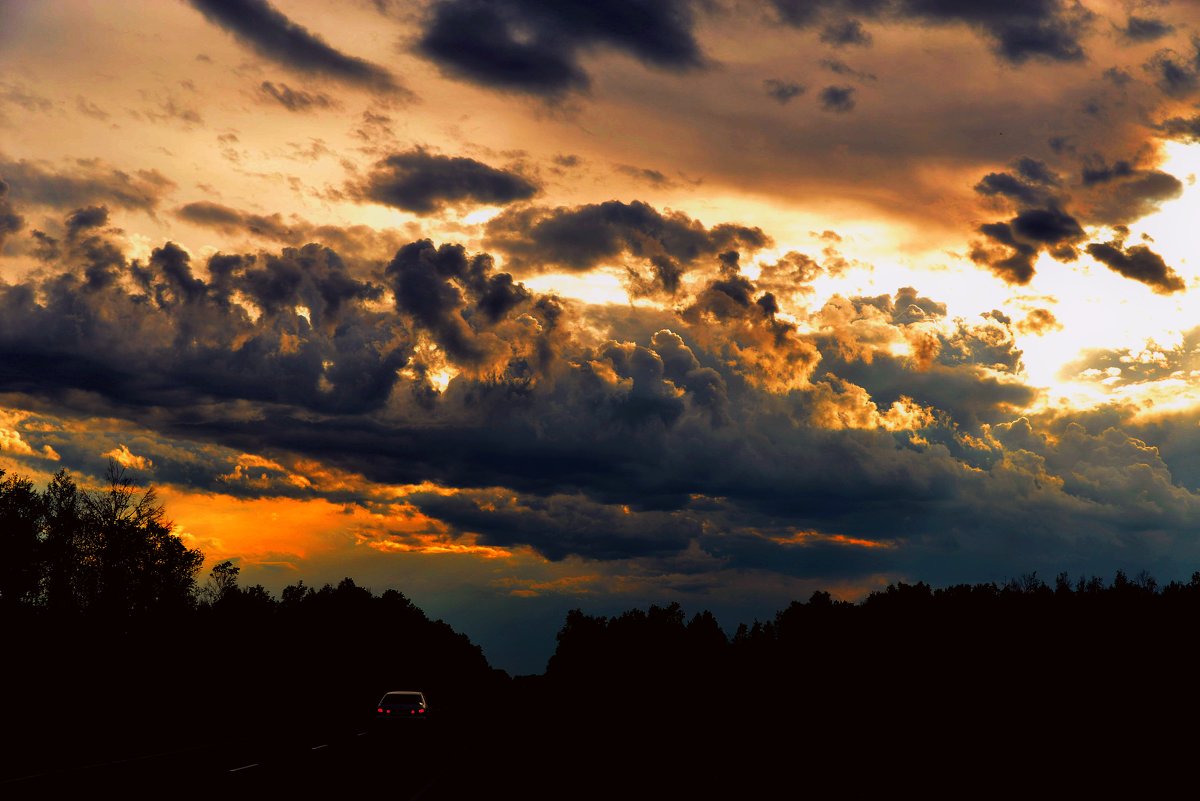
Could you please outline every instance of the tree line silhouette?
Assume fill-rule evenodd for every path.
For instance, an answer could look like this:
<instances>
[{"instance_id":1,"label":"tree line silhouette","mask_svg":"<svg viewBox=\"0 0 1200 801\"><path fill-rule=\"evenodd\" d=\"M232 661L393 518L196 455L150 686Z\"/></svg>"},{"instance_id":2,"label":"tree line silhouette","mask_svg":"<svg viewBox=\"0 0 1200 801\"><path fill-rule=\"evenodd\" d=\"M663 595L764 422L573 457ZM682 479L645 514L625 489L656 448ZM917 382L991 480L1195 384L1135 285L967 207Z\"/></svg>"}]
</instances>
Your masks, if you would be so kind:
<instances>
[{"instance_id":1,"label":"tree line silhouette","mask_svg":"<svg viewBox=\"0 0 1200 801\"><path fill-rule=\"evenodd\" d=\"M0 606L9 724L30 733L29 747L5 755L21 759L48 758L35 743L115 736L178 741L233 736L267 727L283 733L356 721L387 689L422 688L438 711L518 710L523 731L572 733L540 741L547 759L567 766L610 741L615 726L631 750L668 759L696 759L684 746L700 731L725 754L776 753L785 743L833 766L845 763L849 746L887 735L875 748L907 758L929 743L962 761L983 743L993 749L1015 740L1049 749L1065 729L1080 743L1105 732L1153 731L1166 713L1196 719L1200 575L1162 585L1146 574L1071 579L1065 572L1047 584L1034 573L1005 582L944 586L895 582L857 602L840 601L823 591L727 635L709 610L688 617L677 602L600 617L575 609L567 614L544 675L512 678L490 667L480 648L393 589L378 595L348 579L314 589L299 581L275 596L260 585L242 587L233 561L220 562L199 582L204 557L176 536L152 490L140 490L112 464L102 488L88 491L61 470L41 492L26 478L0 474ZM78 717L80 693L87 698L87 716Z\"/></svg>"},{"instance_id":2,"label":"tree line silhouette","mask_svg":"<svg viewBox=\"0 0 1200 801\"><path fill-rule=\"evenodd\" d=\"M199 579L205 556L178 538L152 490L139 490L114 463L101 489L82 489L68 473L60 470L40 492L28 478L0 474L0 649L7 694L5 728L22 734L0 759L29 773L68 754L95 759L94 750L111 743L138 750L271 732L292 739L322 727L358 725L383 693L391 689L423 688L439 709L451 712L498 681L479 647L441 620L433 620L396 589L376 594L349 579L315 588L300 581L283 589L278 599L260 585L241 587L238 568L231 560L216 564L202 583Z\"/></svg>"}]
</instances>

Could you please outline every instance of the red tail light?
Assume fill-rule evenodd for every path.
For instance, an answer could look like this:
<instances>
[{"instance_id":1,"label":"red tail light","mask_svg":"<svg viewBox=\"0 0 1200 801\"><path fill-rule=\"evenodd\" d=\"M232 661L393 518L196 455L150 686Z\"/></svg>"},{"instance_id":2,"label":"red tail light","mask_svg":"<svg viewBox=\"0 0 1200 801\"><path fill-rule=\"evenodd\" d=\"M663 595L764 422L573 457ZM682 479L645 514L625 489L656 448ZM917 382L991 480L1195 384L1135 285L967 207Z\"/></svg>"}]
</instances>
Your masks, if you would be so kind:
<instances>
[{"instance_id":1,"label":"red tail light","mask_svg":"<svg viewBox=\"0 0 1200 801\"><path fill-rule=\"evenodd\" d=\"M426 710L424 708L420 708L418 711L419 713L424 714Z\"/></svg>"},{"instance_id":2,"label":"red tail light","mask_svg":"<svg viewBox=\"0 0 1200 801\"><path fill-rule=\"evenodd\" d=\"M384 711L384 709L382 708L378 708L377 711L379 713L383 713Z\"/></svg>"}]
</instances>

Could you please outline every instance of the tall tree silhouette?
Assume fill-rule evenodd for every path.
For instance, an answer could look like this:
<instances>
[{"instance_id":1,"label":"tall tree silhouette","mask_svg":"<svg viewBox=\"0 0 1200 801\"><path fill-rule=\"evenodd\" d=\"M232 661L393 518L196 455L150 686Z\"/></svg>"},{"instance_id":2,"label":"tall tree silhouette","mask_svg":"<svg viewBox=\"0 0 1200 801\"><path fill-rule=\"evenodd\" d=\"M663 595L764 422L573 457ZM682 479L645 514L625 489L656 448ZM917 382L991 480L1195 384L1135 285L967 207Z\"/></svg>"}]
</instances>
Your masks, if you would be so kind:
<instances>
[{"instance_id":1,"label":"tall tree silhouette","mask_svg":"<svg viewBox=\"0 0 1200 801\"><path fill-rule=\"evenodd\" d=\"M173 530L152 488L140 493L118 465L111 461L106 475L107 487L103 491L83 493L81 497L80 534L76 551L80 568L75 590L83 608L109 618L163 614L189 607L193 602L197 575L203 561L201 551L188 549Z\"/></svg>"},{"instance_id":2,"label":"tall tree silhouette","mask_svg":"<svg viewBox=\"0 0 1200 801\"><path fill-rule=\"evenodd\" d=\"M66 470L62 469L54 475L42 497L44 507L42 557L44 572L43 596L46 607L53 613L59 614L78 611L83 601L79 594L80 579L80 553L82 534L82 500L80 491Z\"/></svg>"},{"instance_id":3,"label":"tall tree silhouette","mask_svg":"<svg viewBox=\"0 0 1200 801\"><path fill-rule=\"evenodd\" d=\"M11 611L22 605L36 603L41 576L40 544L40 530L43 506L42 500L30 480L16 476L4 477L4 471L0 469L0 608Z\"/></svg>"}]
</instances>

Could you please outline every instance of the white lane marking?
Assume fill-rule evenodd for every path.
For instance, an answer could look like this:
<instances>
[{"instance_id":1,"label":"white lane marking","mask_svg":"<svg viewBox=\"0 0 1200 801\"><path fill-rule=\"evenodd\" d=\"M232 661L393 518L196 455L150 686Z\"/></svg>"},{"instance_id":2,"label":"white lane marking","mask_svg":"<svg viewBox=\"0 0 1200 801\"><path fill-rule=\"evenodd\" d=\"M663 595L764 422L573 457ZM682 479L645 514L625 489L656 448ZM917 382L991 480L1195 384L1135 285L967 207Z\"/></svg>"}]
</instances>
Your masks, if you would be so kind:
<instances>
[{"instance_id":1,"label":"white lane marking","mask_svg":"<svg viewBox=\"0 0 1200 801\"><path fill-rule=\"evenodd\" d=\"M319 749L326 748L328 744L320 744L322 745L315 746L310 749L314 751Z\"/></svg>"},{"instance_id":2,"label":"white lane marking","mask_svg":"<svg viewBox=\"0 0 1200 801\"><path fill-rule=\"evenodd\" d=\"M253 763L236 768L231 769L227 772L236 772L244 770L255 767L256 767L261 763Z\"/></svg>"}]
</instances>

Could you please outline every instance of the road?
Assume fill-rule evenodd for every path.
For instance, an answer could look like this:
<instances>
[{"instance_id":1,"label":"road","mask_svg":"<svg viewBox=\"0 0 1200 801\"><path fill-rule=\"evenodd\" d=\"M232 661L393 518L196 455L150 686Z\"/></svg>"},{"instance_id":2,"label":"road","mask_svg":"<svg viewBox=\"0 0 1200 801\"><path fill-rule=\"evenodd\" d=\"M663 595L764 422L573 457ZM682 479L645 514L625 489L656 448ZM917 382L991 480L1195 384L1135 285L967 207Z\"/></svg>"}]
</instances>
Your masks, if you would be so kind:
<instances>
[{"instance_id":1,"label":"road","mask_svg":"<svg viewBox=\"0 0 1200 801\"><path fill-rule=\"evenodd\" d=\"M430 801L492 797L531 799L594 798L670 798L686 791L694 797L709 797L708 791L724 785L751 786L749 766L728 750L729 739L693 728L690 739L667 738L647 728L645 722L620 716L611 726L597 727L569 717L527 718L516 711L506 719L504 715L427 722L384 733L363 725L301 726L256 732L232 729L227 737L175 747L144 740L138 751L105 750L99 742L94 752L75 752L73 759L34 766L10 765L0 780L0 796L6 799L59 797L78 792L132 797L181 798L201 795L232 798L342 797L379 792L390 798Z\"/></svg>"},{"instance_id":2,"label":"road","mask_svg":"<svg viewBox=\"0 0 1200 801\"><path fill-rule=\"evenodd\" d=\"M275 727L230 725L222 736L184 743L175 738L124 737L124 744L100 739L55 756L35 747L26 750L40 759L0 763L0 799L53 798L79 793L122 798L345 798L372 795L409 801L615 799L769 799L804 794L874 795L912 792L927 796L989 786L1018 788L1047 779L1065 789L1099 777L1097 766L1150 776L1173 765L1192 764L1161 748L1139 749L1128 738L1088 740L1086 751L1043 730L1005 727L1005 718L990 717L973 727L913 725L922 718L858 715L821 723L788 709L771 707L754 716L646 714L626 707L530 708L516 704L481 715L460 715L381 733L357 720L308 722L293 720Z\"/></svg>"}]
</instances>

